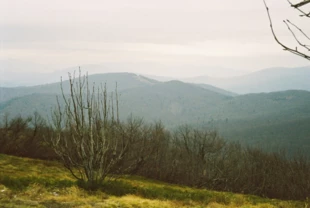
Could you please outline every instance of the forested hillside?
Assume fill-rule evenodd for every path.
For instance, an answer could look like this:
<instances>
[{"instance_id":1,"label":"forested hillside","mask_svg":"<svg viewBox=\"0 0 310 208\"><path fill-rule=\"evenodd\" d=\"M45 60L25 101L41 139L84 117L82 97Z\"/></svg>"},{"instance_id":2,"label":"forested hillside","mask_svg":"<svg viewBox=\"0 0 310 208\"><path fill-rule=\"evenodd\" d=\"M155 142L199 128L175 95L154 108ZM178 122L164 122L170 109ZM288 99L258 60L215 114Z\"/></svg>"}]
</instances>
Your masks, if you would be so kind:
<instances>
[{"instance_id":1,"label":"forested hillside","mask_svg":"<svg viewBox=\"0 0 310 208\"><path fill-rule=\"evenodd\" d=\"M289 152L297 152L301 149L305 150L309 147L310 127L310 92L296 90L268 93L237 95L220 89L202 85L194 85L177 81L160 82L130 73L117 73L113 74L101 74L89 76L89 83L107 83L108 91L114 91L116 87L116 81L119 94L119 107L121 118L125 119L130 115L142 118L146 121L162 121L170 130L181 124L188 124L204 128L217 130L226 140L242 141L242 143L258 145L270 150L286 148ZM56 104L56 95L60 95L60 83L30 87L6 88L1 89L0 115L8 114L12 117L19 114L25 116L32 115L35 111L39 112L42 116L50 119L52 109ZM68 94L68 81L63 81L64 92Z\"/></svg>"}]
</instances>

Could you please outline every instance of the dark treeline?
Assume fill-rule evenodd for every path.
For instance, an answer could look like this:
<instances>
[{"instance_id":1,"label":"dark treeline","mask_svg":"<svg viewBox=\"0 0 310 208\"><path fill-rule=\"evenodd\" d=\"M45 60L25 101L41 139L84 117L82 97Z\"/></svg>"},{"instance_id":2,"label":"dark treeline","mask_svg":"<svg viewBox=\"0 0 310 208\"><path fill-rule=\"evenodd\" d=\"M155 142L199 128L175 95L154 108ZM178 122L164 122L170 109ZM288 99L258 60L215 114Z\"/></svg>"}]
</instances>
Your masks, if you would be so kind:
<instances>
[{"instance_id":1,"label":"dark treeline","mask_svg":"<svg viewBox=\"0 0 310 208\"><path fill-rule=\"evenodd\" d=\"M122 156L113 166L109 174L133 174L172 183L216 190L252 194L273 198L303 200L310 196L310 163L303 157L287 158L284 153L268 153L253 147L245 147L237 143L230 143L220 138L216 131L198 130L185 125L172 132L167 130L161 123L146 124L140 119L131 119L119 123L112 139L116 140L115 144L122 146L126 139L126 148L108 149L107 160L113 160L118 149L122 149ZM0 153L9 154L18 156L50 160L59 158L54 152L48 139L53 133L52 128L37 113L28 118L17 117L9 119L7 115L3 117L0 128Z\"/></svg>"},{"instance_id":2,"label":"dark treeline","mask_svg":"<svg viewBox=\"0 0 310 208\"><path fill-rule=\"evenodd\" d=\"M51 129L46 122L38 113L34 113L34 115L26 118L19 116L13 118L9 118L9 115L4 115L0 123L0 153L13 155L23 157L27 157L39 159L53 159L53 160L57 159L57 156L51 148L47 141L43 138L50 135Z\"/></svg>"}]
</instances>

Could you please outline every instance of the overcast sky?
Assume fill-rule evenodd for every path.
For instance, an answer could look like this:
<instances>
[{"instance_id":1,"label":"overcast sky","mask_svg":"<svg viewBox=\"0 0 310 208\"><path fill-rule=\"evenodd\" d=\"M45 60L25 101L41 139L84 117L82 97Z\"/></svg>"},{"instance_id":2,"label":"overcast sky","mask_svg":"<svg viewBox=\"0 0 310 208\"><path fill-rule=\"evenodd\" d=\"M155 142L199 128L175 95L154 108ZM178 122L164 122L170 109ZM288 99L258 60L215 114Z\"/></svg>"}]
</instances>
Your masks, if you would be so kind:
<instances>
[{"instance_id":1,"label":"overcast sky","mask_svg":"<svg viewBox=\"0 0 310 208\"><path fill-rule=\"evenodd\" d=\"M60 69L72 66L88 64L103 64L107 62L112 62L125 65L129 63L142 63L150 68L138 69L143 73L171 76L175 73L186 75L195 75L204 74L203 67L215 66L247 71L252 71L264 68L278 66L287 66L291 67L309 65L308 61L285 52L274 41L270 31L266 12L262 0L128 0L0 0L0 60L10 59L25 61L49 66L47 70ZM288 18L297 23L307 31L309 23L298 17L299 12L292 10L286 1L274 0L268 0L276 31L280 39L288 43L292 43L292 37L281 20ZM172 69L180 66L195 66L196 71L182 67L182 71L176 72ZM152 65L165 65L163 69L157 68L152 71Z\"/></svg>"}]
</instances>

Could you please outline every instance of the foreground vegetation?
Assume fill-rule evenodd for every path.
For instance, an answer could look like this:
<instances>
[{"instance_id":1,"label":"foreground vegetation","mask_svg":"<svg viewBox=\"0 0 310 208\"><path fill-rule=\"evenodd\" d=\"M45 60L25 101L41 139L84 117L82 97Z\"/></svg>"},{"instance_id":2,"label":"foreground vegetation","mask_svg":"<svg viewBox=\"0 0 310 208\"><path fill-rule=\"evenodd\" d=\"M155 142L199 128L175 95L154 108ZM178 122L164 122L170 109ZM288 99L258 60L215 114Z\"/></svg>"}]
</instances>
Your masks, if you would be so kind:
<instances>
[{"instance_id":1,"label":"foreground vegetation","mask_svg":"<svg viewBox=\"0 0 310 208\"><path fill-rule=\"evenodd\" d=\"M308 207L309 201L300 202L296 201L284 201L267 199L249 195L235 194L227 192L218 192L173 185L161 182L149 180L135 176L122 176L117 179L110 180L108 177L97 191L87 191L79 187L75 179L58 162L44 161L5 155L0 155L0 207L211 207L215 208L226 207L242 207L246 208L262 207L266 208L279 207Z\"/></svg>"},{"instance_id":2,"label":"foreground vegetation","mask_svg":"<svg viewBox=\"0 0 310 208\"><path fill-rule=\"evenodd\" d=\"M131 117L126 121L119 119L117 84L115 93L108 95L106 84L97 89L88 84L88 76L80 76L76 79L69 75L70 89L69 95L62 89L62 97L64 104L60 104L58 96L56 109L52 111L52 123L48 123L36 113L33 117L26 118L18 117L11 119L6 115L0 123L0 153L49 160L54 159L61 162L77 181L78 186L89 191L95 191L102 190L103 184L110 187L104 190L115 190L107 180L120 175L137 175L159 181L205 189L254 195L285 200L307 200L310 192L310 164L308 159L301 154L297 157L287 157L285 153L265 152L263 150L251 147L245 147L237 143L228 142L221 138L216 131L210 131L203 128L199 129L184 125L173 131L168 131L161 122L146 123L141 119ZM148 196L149 192L136 187L126 187L119 189L124 194L138 194L144 193ZM73 183L67 180L43 182L39 179L34 182L41 184L67 186ZM18 183L22 185L33 179L23 178ZM196 198L205 201L204 197L199 196ZM180 200L188 197L181 194ZM5 180L11 182L10 178Z\"/></svg>"},{"instance_id":3,"label":"foreground vegetation","mask_svg":"<svg viewBox=\"0 0 310 208\"><path fill-rule=\"evenodd\" d=\"M309 198L310 188L310 163L305 157L287 158L284 153L267 153L259 149L242 147L241 145L227 142L221 138L214 132L196 130L184 125L177 132L168 132L161 124L145 124L131 120L128 124L123 124L124 135L120 138L130 141L127 149L119 163L111 170L110 175L137 175L152 179L175 184L204 188L213 190L258 195L264 197L275 198L287 200L305 200ZM27 120L19 117L9 120L4 120L0 126L0 153L22 157L37 158L45 160L60 160L43 138L51 134L51 129L45 126L43 121L36 113L32 119ZM107 156L108 161L113 158L113 154Z\"/></svg>"}]
</instances>

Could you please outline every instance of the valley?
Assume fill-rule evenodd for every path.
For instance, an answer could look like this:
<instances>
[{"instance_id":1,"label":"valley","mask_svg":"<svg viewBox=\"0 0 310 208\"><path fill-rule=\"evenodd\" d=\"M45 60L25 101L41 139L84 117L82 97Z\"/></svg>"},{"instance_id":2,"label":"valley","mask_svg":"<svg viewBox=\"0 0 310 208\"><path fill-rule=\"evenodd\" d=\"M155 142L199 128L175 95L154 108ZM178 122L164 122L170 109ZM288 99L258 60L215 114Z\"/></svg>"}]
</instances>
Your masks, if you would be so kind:
<instances>
[{"instance_id":1,"label":"valley","mask_svg":"<svg viewBox=\"0 0 310 208\"><path fill-rule=\"evenodd\" d=\"M169 129L173 129L181 125L187 124L209 130L217 130L221 136L230 141L238 141L243 144L259 146L270 151L276 151L284 149L291 154L296 153L301 150L307 152L310 146L310 104L310 92L303 90L290 90L265 93L238 94L208 85L200 84L200 85L182 82L178 80L162 82L131 73L110 73L89 75L89 83L100 84L106 83L108 91L113 91L117 88L119 95L119 107L121 119L125 119L131 115L142 118L147 122L160 121ZM30 116L36 111L45 118L50 118L52 109L56 106L56 96L61 94L60 82L28 87L0 88L0 116L7 114L12 117L17 115ZM69 93L69 81L63 81L63 89L65 94Z\"/></svg>"}]
</instances>

